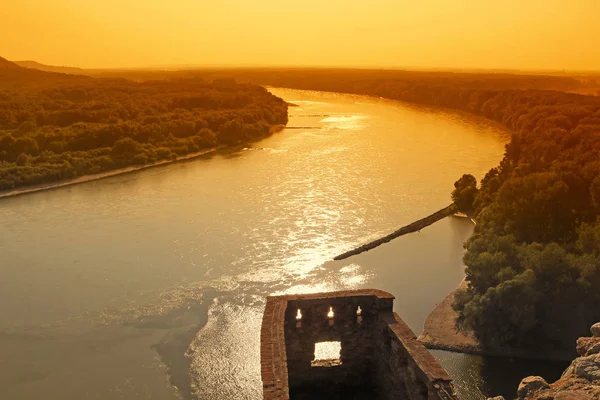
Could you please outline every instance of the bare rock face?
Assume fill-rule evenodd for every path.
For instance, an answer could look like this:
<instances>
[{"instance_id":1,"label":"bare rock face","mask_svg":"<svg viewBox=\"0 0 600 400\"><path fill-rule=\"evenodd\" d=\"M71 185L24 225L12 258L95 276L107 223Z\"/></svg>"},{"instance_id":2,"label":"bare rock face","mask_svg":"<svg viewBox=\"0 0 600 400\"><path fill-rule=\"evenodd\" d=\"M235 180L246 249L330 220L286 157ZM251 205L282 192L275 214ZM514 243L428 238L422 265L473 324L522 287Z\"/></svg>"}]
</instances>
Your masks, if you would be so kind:
<instances>
[{"instance_id":1,"label":"bare rock face","mask_svg":"<svg viewBox=\"0 0 600 400\"><path fill-rule=\"evenodd\" d=\"M583 356L587 356L600 353L600 337L584 337L577 340L577 351L579 355Z\"/></svg>"},{"instance_id":2,"label":"bare rock face","mask_svg":"<svg viewBox=\"0 0 600 400\"><path fill-rule=\"evenodd\" d=\"M577 351L580 356L574 360L563 374L559 380L550 385L542 378L538 376L531 376L522 380L517 392L518 400L600 400L600 322L591 327L592 337L585 337L577 339ZM501 397L495 397L487 400L505 400Z\"/></svg>"},{"instance_id":3,"label":"bare rock face","mask_svg":"<svg viewBox=\"0 0 600 400\"><path fill-rule=\"evenodd\" d=\"M594 400L594 399L590 393L586 391L582 390L573 390L575 391L571 391L559 392L554 398L554 400Z\"/></svg>"},{"instance_id":4,"label":"bare rock face","mask_svg":"<svg viewBox=\"0 0 600 400\"><path fill-rule=\"evenodd\" d=\"M520 384L518 388L517 393L519 399L524 399L531 395L531 393L540 390L549 388L548 384L542 377L538 376L530 376L523 379Z\"/></svg>"},{"instance_id":5,"label":"bare rock face","mask_svg":"<svg viewBox=\"0 0 600 400\"><path fill-rule=\"evenodd\" d=\"M580 357L574 360L571 365L563 375L563 377L567 377L571 376L575 378L582 378L587 380L591 382L598 381L600 382L600 354L595 354L588 356L584 357Z\"/></svg>"}]
</instances>

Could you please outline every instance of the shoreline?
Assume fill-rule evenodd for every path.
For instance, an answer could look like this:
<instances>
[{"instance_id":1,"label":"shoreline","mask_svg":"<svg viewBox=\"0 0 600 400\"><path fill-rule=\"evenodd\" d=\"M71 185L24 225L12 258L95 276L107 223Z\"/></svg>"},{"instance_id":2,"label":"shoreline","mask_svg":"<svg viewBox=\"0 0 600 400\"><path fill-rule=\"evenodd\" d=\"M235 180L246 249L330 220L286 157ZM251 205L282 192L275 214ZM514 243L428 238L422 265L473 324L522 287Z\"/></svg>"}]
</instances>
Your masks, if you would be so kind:
<instances>
[{"instance_id":1,"label":"shoreline","mask_svg":"<svg viewBox=\"0 0 600 400\"><path fill-rule=\"evenodd\" d=\"M236 146L218 146L209 149L177 157L171 160L165 160L150 164L121 168L96 174L86 175L66 180L58 181L53 183L39 184L20 189L14 189L4 192L0 192L0 200L13 197L70 186L130 173L137 172L143 170L192 160L225 148L233 148ZM286 128L286 125L273 125L270 130L269 135L262 138L257 138L257 140L261 140L274 134Z\"/></svg>"},{"instance_id":2,"label":"shoreline","mask_svg":"<svg viewBox=\"0 0 600 400\"><path fill-rule=\"evenodd\" d=\"M441 301L426 318L422 332L417 339L424 344L427 349L436 350L443 350L453 352L485 356L506 357L522 359L529 359L551 361L571 361L577 356L575 351L564 351L532 350L509 348L487 349L482 348L472 331L461 331L456 328L456 323L458 316L457 312L452 309L452 305L456 292L467 288L466 276L461 282L459 286Z\"/></svg>"},{"instance_id":3,"label":"shoreline","mask_svg":"<svg viewBox=\"0 0 600 400\"><path fill-rule=\"evenodd\" d=\"M191 160L216 151L223 147L215 147L210 149L178 157L172 160L166 160L140 166L132 166L113 170L97 174L85 175L79 177L47 184L41 184L22 189L16 189L6 192L0 192L0 199L12 197L49 190L56 189L64 187L93 181L143 170L176 163L178 162Z\"/></svg>"}]
</instances>

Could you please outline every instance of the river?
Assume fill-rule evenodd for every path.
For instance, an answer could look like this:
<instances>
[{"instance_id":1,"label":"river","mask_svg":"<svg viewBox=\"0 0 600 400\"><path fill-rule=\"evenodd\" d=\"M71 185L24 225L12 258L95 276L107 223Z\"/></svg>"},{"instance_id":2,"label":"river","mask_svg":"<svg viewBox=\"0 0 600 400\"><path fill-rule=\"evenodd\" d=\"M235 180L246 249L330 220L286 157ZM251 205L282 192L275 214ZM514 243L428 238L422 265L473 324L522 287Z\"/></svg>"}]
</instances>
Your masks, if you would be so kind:
<instances>
[{"instance_id":1,"label":"river","mask_svg":"<svg viewBox=\"0 0 600 400\"><path fill-rule=\"evenodd\" d=\"M463 279L462 245L474 229L468 220L449 218L359 256L333 263L333 256L447 206L454 181L467 172L480 178L501 159L508 133L484 120L439 110L413 107L387 100L341 94L271 88L273 93L291 102L289 127L273 136L243 148L224 150L190 161L0 201L0 399L260 399L259 331L266 295L373 287L395 294L395 309L418 335L426 316ZM539 373L549 380L556 379L565 365L487 358L437 351L433 352L453 377L461 399L481 399L490 394L512 396L521 377Z\"/></svg>"}]
</instances>

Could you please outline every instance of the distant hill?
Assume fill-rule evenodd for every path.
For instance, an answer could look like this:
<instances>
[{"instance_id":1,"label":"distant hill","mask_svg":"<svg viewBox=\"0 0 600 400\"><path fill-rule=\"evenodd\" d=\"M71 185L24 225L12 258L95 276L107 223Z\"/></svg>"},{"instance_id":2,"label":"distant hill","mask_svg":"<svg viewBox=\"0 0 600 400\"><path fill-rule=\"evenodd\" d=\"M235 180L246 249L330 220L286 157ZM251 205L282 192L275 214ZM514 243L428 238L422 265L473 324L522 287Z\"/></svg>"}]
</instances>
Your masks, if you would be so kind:
<instances>
[{"instance_id":1,"label":"distant hill","mask_svg":"<svg viewBox=\"0 0 600 400\"><path fill-rule=\"evenodd\" d=\"M80 82L84 80L93 78L85 76L45 71L27 68L20 66L15 63L0 57L0 88L20 87L24 85L28 86L32 86L44 87L58 83L65 83Z\"/></svg>"},{"instance_id":2,"label":"distant hill","mask_svg":"<svg viewBox=\"0 0 600 400\"><path fill-rule=\"evenodd\" d=\"M14 69L18 69L21 67L20 66L16 64L1 57L0 58L0 70Z\"/></svg>"},{"instance_id":3,"label":"distant hill","mask_svg":"<svg viewBox=\"0 0 600 400\"><path fill-rule=\"evenodd\" d=\"M54 72L67 74L78 75L89 75L84 69L74 67L58 66L45 65L35 61L15 61L14 64L25 68L39 70L49 72Z\"/></svg>"}]
</instances>

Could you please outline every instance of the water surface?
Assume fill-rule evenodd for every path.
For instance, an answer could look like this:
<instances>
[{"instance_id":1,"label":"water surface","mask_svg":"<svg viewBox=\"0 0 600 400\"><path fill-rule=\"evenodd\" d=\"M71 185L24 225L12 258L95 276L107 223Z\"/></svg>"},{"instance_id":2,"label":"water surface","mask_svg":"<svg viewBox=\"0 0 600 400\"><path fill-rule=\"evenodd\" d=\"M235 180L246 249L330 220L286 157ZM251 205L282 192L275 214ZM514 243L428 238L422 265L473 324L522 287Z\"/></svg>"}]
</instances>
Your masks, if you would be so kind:
<instances>
[{"instance_id":1,"label":"water surface","mask_svg":"<svg viewBox=\"0 0 600 400\"><path fill-rule=\"evenodd\" d=\"M55 190L0 200L0 399L260 399L259 332L266 295L373 287L389 291L396 296L395 309L417 334L426 316L463 278L462 244L473 230L469 221L450 218L367 253L339 262L329 261L337 254L447 206L454 181L467 172L480 178L501 159L507 132L485 121L442 111L411 107L391 101L348 95L272 88L273 93L299 106L290 108L289 128L250 146L222 152L191 161ZM536 373L555 379L562 366L434 352L453 376L462 399L482 399L491 394L512 395L521 376Z\"/></svg>"}]
</instances>

